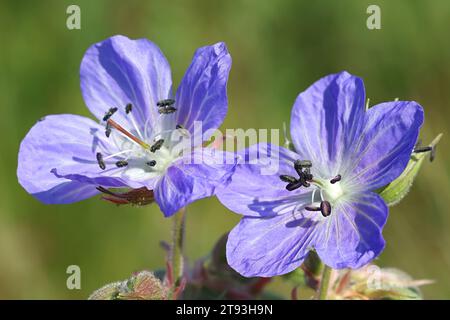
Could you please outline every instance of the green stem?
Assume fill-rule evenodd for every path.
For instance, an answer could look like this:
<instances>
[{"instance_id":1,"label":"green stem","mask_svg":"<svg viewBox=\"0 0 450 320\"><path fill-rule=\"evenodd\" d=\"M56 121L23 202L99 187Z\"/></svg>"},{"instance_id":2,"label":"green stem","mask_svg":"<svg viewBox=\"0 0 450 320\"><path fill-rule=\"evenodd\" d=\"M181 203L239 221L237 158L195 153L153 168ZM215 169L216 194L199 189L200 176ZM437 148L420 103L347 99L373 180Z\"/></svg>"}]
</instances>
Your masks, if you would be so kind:
<instances>
[{"instance_id":1,"label":"green stem","mask_svg":"<svg viewBox=\"0 0 450 320\"><path fill-rule=\"evenodd\" d=\"M173 223L172 232L171 260L173 276L174 286L178 285L183 275L183 247L184 239L185 217L185 208L181 208L179 212L174 215L172 219Z\"/></svg>"},{"instance_id":2,"label":"green stem","mask_svg":"<svg viewBox=\"0 0 450 320\"><path fill-rule=\"evenodd\" d=\"M324 266L320 283L320 285L317 296L318 300L327 300L327 297L329 286L331 275L332 269L328 266L324 264Z\"/></svg>"}]
</instances>

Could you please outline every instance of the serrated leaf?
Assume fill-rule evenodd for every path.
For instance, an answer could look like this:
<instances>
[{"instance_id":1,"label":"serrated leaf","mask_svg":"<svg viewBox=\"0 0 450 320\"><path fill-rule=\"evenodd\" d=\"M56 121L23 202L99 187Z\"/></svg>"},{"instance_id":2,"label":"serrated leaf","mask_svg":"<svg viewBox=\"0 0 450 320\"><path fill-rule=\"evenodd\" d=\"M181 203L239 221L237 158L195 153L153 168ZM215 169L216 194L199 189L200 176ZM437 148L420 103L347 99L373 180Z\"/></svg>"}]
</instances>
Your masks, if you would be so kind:
<instances>
[{"instance_id":1,"label":"serrated leaf","mask_svg":"<svg viewBox=\"0 0 450 320\"><path fill-rule=\"evenodd\" d=\"M427 152L425 153L416 153L412 155L410 160L407 166L401 175L396 179L386 186L382 188L377 191L384 200L388 206L393 206L397 204L406 196L410 189L419 170L422 165L424 160L430 154ZM441 138L442 136L442 132L431 142L430 146L435 147Z\"/></svg>"}]
</instances>

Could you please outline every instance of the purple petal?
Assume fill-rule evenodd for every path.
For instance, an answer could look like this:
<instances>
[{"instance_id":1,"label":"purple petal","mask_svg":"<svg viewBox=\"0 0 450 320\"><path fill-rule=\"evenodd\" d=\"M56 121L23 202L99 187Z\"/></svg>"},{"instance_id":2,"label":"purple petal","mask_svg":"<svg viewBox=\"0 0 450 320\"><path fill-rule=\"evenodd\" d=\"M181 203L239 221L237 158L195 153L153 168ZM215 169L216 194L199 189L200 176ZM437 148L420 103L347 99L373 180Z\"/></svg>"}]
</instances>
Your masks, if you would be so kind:
<instances>
[{"instance_id":1,"label":"purple petal","mask_svg":"<svg viewBox=\"0 0 450 320\"><path fill-rule=\"evenodd\" d=\"M193 193L193 178L187 175L179 168L175 166L170 166L167 170L164 176L160 180L156 186L155 191L154 189L155 200L158 204L161 210L166 217L170 217L187 204L191 202L191 198Z\"/></svg>"},{"instance_id":2,"label":"purple petal","mask_svg":"<svg viewBox=\"0 0 450 320\"><path fill-rule=\"evenodd\" d=\"M348 160L348 164L345 170L345 175L348 176L353 184L366 186L367 189L372 190L387 185L401 174L409 161L412 150L417 140L418 134L424 118L422 106L414 102L399 101L379 104L369 109L366 115L366 124L363 132L360 138L354 145L353 157Z\"/></svg>"},{"instance_id":3,"label":"purple petal","mask_svg":"<svg viewBox=\"0 0 450 320\"><path fill-rule=\"evenodd\" d=\"M291 136L297 152L305 159L310 159L324 176L332 176L340 166L346 153L352 149L354 140L358 137L362 129L364 118L365 91L362 79L345 72L327 76L319 80L298 96L294 104L291 117Z\"/></svg>"},{"instance_id":4,"label":"purple petal","mask_svg":"<svg viewBox=\"0 0 450 320\"><path fill-rule=\"evenodd\" d=\"M264 143L252 146L241 153L242 159L231 179L231 182L225 187L219 188L217 194L218 199L230 210L243 215L256 217L277 215L286 213L290 213L299 201L306 201L311 198L311 193L313 188L306 189L302 188L292 191L287 191L286 188L287 183L280 180L280 174L290 175L296 177L297 175L294 169L293 163L299 156L293 152L281 147ZM269 159L272 161L269 165Z\"/></svg>"},{"instance_id":5,"label":"purple petal","mask_svg":"<svg viewBox=\"0 0 450 320\"><path fill-rule=\"evenodd\" d=\"M247 277L270 277L287 273L299 267L303 261L316 237L315 228L318 216L316 212L301 211L295 214L288 214L272 217L263 218L247 217L242 218L240 222L230 233L228 237L226 252L228 264L239 273Z\"/></svg>"},{"instance_id":6,"label":"purple petal","mask_svg":"<svg viewBox=\"0 0 450 320\"><path fill-rule=\"evenodd\" d=\"M51 115L36 123L22 141L19 152L17 173L19 181L26 191L45 203L67 203L79 201L96 194L95 187L91 181L86 180L88 175L95 180L95 185L112 186L124 186L123 180L101 175L95 156L97 147L106 144L103 132L103 128L93 121L84 117L73 115ZM80 179L68 179L56 176L66 171L81 174ZM102 133L97 135L98 131Z\"/></svg>"},{"instance_id":7,"label":"purple petal","mask_svg":"<svg viewBox=\"0 0 450 320\"><path fill-rule=\"evenodd\" d=\"M210 148L201 148L193 151L192 155L187 156L182 159L170 167L158 183L155 189L155 199L164 215L168 217L174 214L183 207L194 201L214 195L217 187L227 184L236 166L234 158L230 156L228 164L226 161L227 154L218 150L214 150Z\"/></svg>"},{"instance_id":8,"label":"purple petal","mask_svg":"<svg viewBox=\"0 0 450 320\"><path fill-rule=\"evenodd\" d=\"M231 58L224 43L217 43L217 44L200 48L196 51L191 64L183 78L176 94L176 103L177 111L172 117L172 128L177 124L182 125L194 135L194 121L201 121L203 132L210 129L217 129L222 123L226 115L228 106L226 88L229 73L231 66Z\"/></svg>"},{"instance_id":9,"label":"purple petal","mask_svg":"<svg viewBox=\"0 0 450 320\"><path fill-rule=\"evenodd\" d=\"M384 248L385 244L381 231L387 219L388 209L386 205L379 195L372 193L367 193L350 202L343 203L336 206L329 217L324 220L316 230L321 235L315 241L314 246L319 256L325 264L335 269L350 268L357 269L367 264L379 255Z\"/></svg>"},{"instance_id":10,"label":"purple petal","mask_svg":"<svg viewBox=\"0 0 450 320\"><path fill-rule=\"evenodd\" d=\"M160 100L169 98L172 83L170 69L168 62L158 47L147 39L131 40L124 36L117 35L93 45L86 51L81 64L80 71L81 89L85 102L92 113L100 120L111 106L119 108L114 116L115 120L130 130L134 127L130 119L131 115L126 116L125 107L130 102L133 106L132 115L135 119L139 130L143 131L145 123L149 119L149 125L156 130L161 130L157 126L159 116L156 104Z\"/></svg>"},{"instance_id":11,"label":"purple petal","mask_svg":"<svg viewBox=\"0 0 450 320\"><path fill-rule=\"evenodd\" d=\"M54 187L48 190L31 194L40 201L46 204L68 204L84 200L89 198L98 194L99 192L94 185L79 182L75 181L71 181L65 180L68 182L60 181L60 184L55 185Z\"/></svg>"}]
</instances>

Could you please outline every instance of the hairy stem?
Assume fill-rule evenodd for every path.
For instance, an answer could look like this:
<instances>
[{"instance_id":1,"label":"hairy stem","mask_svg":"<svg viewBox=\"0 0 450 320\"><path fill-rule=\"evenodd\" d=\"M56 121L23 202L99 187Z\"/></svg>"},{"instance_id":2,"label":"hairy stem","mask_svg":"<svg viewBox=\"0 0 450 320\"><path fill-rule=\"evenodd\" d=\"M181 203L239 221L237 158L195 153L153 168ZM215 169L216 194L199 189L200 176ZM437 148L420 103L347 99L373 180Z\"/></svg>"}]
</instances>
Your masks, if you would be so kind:
<instances>
[{"instance_id":1,"label":"hairy stem","mask_svg":"<svg viewBox=\"0 0 450 320\"><path fill-rule=\"evenodd\" d=\"M332 269L328 266L324 264L324 265L320 282L320 286L318 290L317 297L318 300L327 300L327 297L329 286L331 275Z\"/></svg>"},{"instance_id":2,"label":"hairy stem","mask_svg":"<svg viewBox=\"0 0 450 320\"><path fill-rule=\"evenodd\" d=\"M174 286L178 285L183 275L183 245L184 239L185 217L185 213L186 209L182 208L179 212L174 215L172 219L173 223L172 232L172 241L170 263L171 261L173 276L173 280Z\"/></svg>"}]
</instances>

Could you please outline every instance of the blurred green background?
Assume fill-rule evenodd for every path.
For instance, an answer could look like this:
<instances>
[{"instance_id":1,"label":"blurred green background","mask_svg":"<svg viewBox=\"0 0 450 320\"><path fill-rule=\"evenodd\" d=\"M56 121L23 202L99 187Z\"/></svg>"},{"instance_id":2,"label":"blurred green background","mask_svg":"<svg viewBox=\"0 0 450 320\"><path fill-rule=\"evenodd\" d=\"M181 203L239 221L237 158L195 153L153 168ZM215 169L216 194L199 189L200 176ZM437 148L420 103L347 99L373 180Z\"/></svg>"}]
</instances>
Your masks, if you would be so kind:
<instances>
[{"instance_id":1,"label":"blurred green background","mask_svg":"<svg viewBox=\"0 0 450 320\"><path fill-rule=\"evenodd\" d=\"M395 99L416 100L424 106L426 119L421 135L426 143L441 131L445 134L440 144L435 162L425 163L407 199L391 210L390 218L384 231L387 247L378 261L379 265L399 267L416 278L434 279L436 283L423 288L426 298L450 298L450 219L449 208L450 182L449 152L450 50L450 2L446 0L422 1L405 0L387 1L342 0L338 1L260 1L256 0L236 1L60 1L4 1L0 1L0 105L1 109L0 124L1 143L0 162L0 298L85 298L95 289L106 283L127 278L133 271L164 266L164 253L158 241L170 239L170 221L165 219L155 205L142 208L118 207L95 198L72 205L43 205L23 190L16 180L17 153L20 141L37 119L47 114L72 113L90 116L81 97L79 86L79 64L87 47L114 34L123 34L133 38L146 37L159 45L171 63L175 85L179 82L197 47L221 41L226 42L233 58L233 65L229 82L229 113L222 128L281 128L283 122L289 122L290 109L297 94L322 76L345 69L363 78L371 104ZM217 238L237 222L238 217L221 206L217 199L211 198L196 203L188 208L186 252L191 260L206 255ZM72 264L80 265L82 275L82 290L66 289L66 267ZM366 9L370 3L381 6L382 30L366 29ZM66 9L71 3L81 6L81 30L67 30L66 25ZM287 296L290 289L277 281L271 287Z\"/></svg>"}]
</instances>

